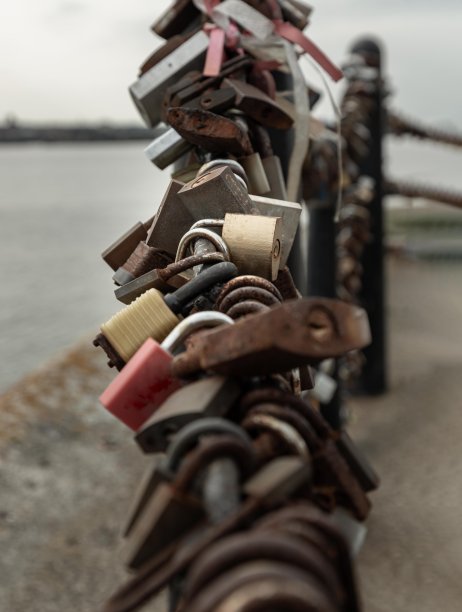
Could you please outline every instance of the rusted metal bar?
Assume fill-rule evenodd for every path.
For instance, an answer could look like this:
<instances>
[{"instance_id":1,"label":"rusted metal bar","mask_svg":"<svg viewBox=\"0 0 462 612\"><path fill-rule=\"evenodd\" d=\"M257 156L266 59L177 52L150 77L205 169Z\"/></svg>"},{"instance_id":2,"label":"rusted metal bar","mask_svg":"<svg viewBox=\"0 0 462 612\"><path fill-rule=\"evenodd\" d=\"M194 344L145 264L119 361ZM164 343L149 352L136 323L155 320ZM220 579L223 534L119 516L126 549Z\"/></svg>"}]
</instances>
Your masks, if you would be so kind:
<instances>
[{"instance_id":1,"label":"rusted metal bar","mask_svg":"<svg viewBox=\"0 0 462 612\"><path fill-rule=\"evenodd\" d=\"M409 198L420 198L442 204L448 205L462 209L462 193L452 190L426 185L422 185L405 181L393 180L386 180L384 185L385 195L398 195Z\"/></svg>"}]
</instances>

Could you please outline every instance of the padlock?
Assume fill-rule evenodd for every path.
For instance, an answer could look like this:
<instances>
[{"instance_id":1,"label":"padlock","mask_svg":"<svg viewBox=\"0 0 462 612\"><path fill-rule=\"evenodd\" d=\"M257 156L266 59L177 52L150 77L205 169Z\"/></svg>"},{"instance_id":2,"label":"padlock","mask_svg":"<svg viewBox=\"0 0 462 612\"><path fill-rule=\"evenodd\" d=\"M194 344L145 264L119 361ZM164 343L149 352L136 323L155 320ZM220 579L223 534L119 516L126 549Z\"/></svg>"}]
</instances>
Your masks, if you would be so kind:
<instances>
[{"instance_id":1,"label":"padlock","mask_svg":"<svg viewBox=\"0 0 462 612\"><path fill-rule=\"evenodd\" d=\"M165 89L189 71L195 69L201 69L208 46L209 38L201 29L180 46L141 76L129 89L132 98L146 124L150 127L157 125L161 119L161 109L162 99Z\"/></svg>"},{"instance_id":2,"label":"padlock","mask_svg":"<svg viewBox=\"0 0 462 612\"><path fill-rule=\"evenodd\" d=\"M242 180L228 167L222 166L211 170L182 187L178 194L184 205L196 221L205 218L223 218L226 212L241 214L253 214L257 212L253 203Z\"/></svg>"},{"instance_id":3,"label":"padlock","mask_svg":"<svg viewBox=\"0 0 462 612\"><path fill-rule=\"evenodd\" d=\"M236 96L234 90L230 88L224 88L226 89L207 90L198 97L187 101L183 106L194 109L200 109L219 114L224 114L228 110L232 108L234 104Z\"/></svg>"},{"instance_id":4,"label":"padlock","mask_svg":"<svg viewBox=\"0 0 462 612\"><path fill-rule=\"evenodd\" d=\"M152 217L145 223L138 222L124 234L102 252L101 256L106 263L115 271L121 266L122 266L136 248L140 241L146 240L147 233L155 217Z\"/></svg>"},{"instance_id":5,"label":"padlock","mask_svg":"<svg viewBox=\"0 0 462 612\"><path fill-rule=\"evenodd\" d=\"M266 195L268 197L281 200L287 200L287 193L286 186L282 170L281 162L279 157L275 155L273 155L262 158L262 162L263 168L268 179L270 189Z\"/></svg>"},{"instance_id":6,"label":"padlock","mask_svg":"<svg viewBox=\"0 0 462 612\"><path fill-rule=\"evenodd\" d=\"M287 200L287 193L286 186L279 157L274 155L272 143L267 129L262 126L257 124L252 124L252 133L254 148L260 154L262 165L268 181L270 190L266 193L266 197L283 200Z\"/></svg>"},{"instance_id":7,"label":"padlock","mask_svg":"<svg viewBox=\"0 0 462 612\"><path fill-rule=\"evenodd\" d=\"M124 549L124 556L129 567L136 568L154 554L174 541L185 532L200 523L203 516L201 512L185 519L176 509L188 512L188 506L197 511L197 504L202 508L202 503L191 504L190 491L200 476L208 477L207 470L212 463L222 458L230 458L242 474L248 474L253 466L253 456L250 443L245 444L234 435L224 436L205 437L200 445L190 453L180 466L176 475L171 483L160 482L141 512L128 537Z\"/></svg>"},{"instance_id":8,"label":"padlock","mask_svg":"<svg viewBox=\"0 0 462 612\"><path fill-rule=\"evenodd\" d=\"M168 463L164 454L159 454L152 457L152 461L146 469L140 481L130 504L130 508L127 514L128 516L122 532L123 537L127 537L143 511L147 503L156 489L161 483L171 481L175 475L169 468Z\"/></svg>"},{"instance_id":9,"label":"padlock","mask_svg":"<svg viewBox=\"0 0 462 612\"><path fill-rule=\"evenodd\" d=\"M236 155L247 155L253 152L250 140L246 132L234 121L228 118L205 110L182 107L173 107L168 109L166 117L167 121L185 140L194 145L214 153L232 153Z\"/></svg>"},{"instance_id":10,"label":"padlock","mask_svg":"<svg viewBox=\"0 0 462 612\"><path fill-rule=\"evenodd\" d=\"M280 268L283 268L287 263L297 230L302 209L299 203L274 199L265 196L249 195L254 208L253 214L274 217L281 217L282 221L281 257L280 262Z\"/></svg>"},{"instance_id":11,"label":"padlock","mask_svg":"<svg viewBox=\"0 0 462 612\"><path fill-rule=\"evenodd\" d=\"M194 27L200 23L201 14L194 4L191 0L177 0L166 9L155 21L151 28L160 38L168 39L174 35Z\"/></svg>"},{"instance_id":12,"label":"padlock","mask_svg":"<svg viewBox=\"0 0 462 612\"><path fill-rule=\"evenodd\" d=\"M263 126L273 128L284 130L290 129L293 123L293 119L284 109L268 96L260 90L249 83L244 81L231 78L227 78L223 80L222 87L233 89L236 95L234 107Z\"/></svg>"},{"instance_id":13,"label":"padlock","mask_svg":"<svg viewBox=\"0 0 462 612\"><path fill-rule=\"evenodd\" d=\"M118 268L112 278L117 285L122 286L140 276L153 269L159 268L160 269L171 263L172 259L168 254L157 248L149 246L144 241L140 241L135 249L121 267Z\"/></svg>"},{"instance_id":14,"label":"padlock","mask_svg":"<svg viewBox=\"0 0 462 612\"><path fill-rule=\"evenodd\" d=\"M158 63L169 55L188 40L195 32L191 32L186 34L178 34L169 38L167 42L157 49L144 61L139 70L138 76L141 76Z\"/></svg>"},{"instance_id":15,"label":"padlock","mask_svg":"<svg viewBox=\"0 0 462 612\"><path fill-rule=\"evenodd\" d=\"M187 424L197 419L211 416L216 417L222 417L227 414L241 393L240 386L236 380L220 376L211 376L189 384L168 397L162 405L144 424L137 432L135 439L145 453L153 453L165 451L169 441L169 437Z\"/></svg>"},{"instance_id":16,"label":"padlock","mask_svg":"<svg viewBox=\"0 0 462 612\"><path fill-rule=\"evenodd\" d=\"M135 353L148 338L152 338L159 342L165 339L169 333L179 322L177 315L181 314L184 307L195 297L219 282L224 282L237 275L237 268L231 262L222 262L213 266L175 291L164 296L157 289L150 289L129 305L114 315L111 319L101 326L101 333L94 341L95 346L101 346L105 351L107 342L123 363L127 363ZM111 361L114 356L110 354Z\"/></svg>"},{"instance_id":17,"label":"padlock","mask_svg":"<svg viewBox=\"0 0 462 612\"><path fill-rule=\"evenodd\" d=\"M185 106L192 100L196 99L208 90L215 90L220 84L223 78L234 74L238 74L253 64L253 59L247 55L238 55L223 63L220 73L217 77L203 77L202 72L194 74L190 73L178 81L173 85L166 89L163 102L164 115L169 107L181 107Z\"/></svg>"},{"instance_id":18,"label":"padlock","mask_svg":"<svg viewBox=\"0 0 462 612\"><path fill-rule=\"evenodd\" d=\"M109 385L100 397L100 401L105 408L128 426L134 430L138 430L172 393L182 386L181 381L170 374L170 366L174 352L187 336L198 329L224 324L233 323L232 319L220 313L202 312L190 316L177 325L161 345L151 338L147 339L131 358L123 369Z\"/></svg>"},{"instance_id":19,"label":"padlock","mask_svg":"<svg viewBox=\"0 0 462 612\"><path fill-rule=\"evenodd\" d=\"M125 541L122 553L123 558L127 566L131 569L137 569L152 556L205 520L205 513L202 502L188 492L177 488L173 483L162 482L157 487L155 491L146 504L142 513L133 527Z\"/></svg>"},{"instance_id":20,"label":"padlock","mask_svg":"<svg viewBox=\"0 0 462 612\"><path fill-rule=\"evenodd\" d=\"M144 151L147 158L160 169L164 169L175 162L192 149L192 144L186 140L173 128L169 128L164 133L153 140Z\"/></svg>"},{"instance_id":21,"label":"padlock","mask_svg":"<svg viewBox=\"0 0 462 612\"><path fill-rule=\"evenodd\" d=\"M226 213L222 232L222 236L229 248L231 259L238 269L240 274L253 274L271 280L275 280L279 272L282 244L282 221L280 217L265 217L257 215L245 215Z\"/></svg>"},{"instance_id":22,"label":"padlock","mask_svg":"<svg viewBox=\"0 0 462 612\"><path fill-rule=\"evenodd\" d=\"M180 237L188 231L196 219L184 205L177 193L185 186L177 180L171 180L162 200L152 223L148 231L146 242L149 246L155 247L170 254L173 258L176 253Z\"/></svg>"},{"instance_id":23,"label":"padlock","mask_svg":"<svg viewBox=\"0 0 462 612\"><path fill-rule=\"evenodd\" d=\"M212 418L208 417L193 421L182 427L169 444L165 455L161 454L154 455L154 464L149 466L145 473L134 499L124 531L124 536L129 533L155 490L160 483L172 481L181 464L188 456L189 452L197 446L203 440L204 436L224 436L236 438L246 447L249 453L253 453L252 441L242 428L230 421L222 418Z\"/></svg>"},{"instance_id":24,"label":"padlock","mask_svg":"<svg viewBox=\"0 0 462 612\"><path fill-rule=\"evenodd\" d=\"M356 348L362 348L370 342L370 331L367 316L364 310L339 301L322 298L305 298L285 302L266 311L241 319L232 327L205 333L196 339L193 349L175 358L171 368L179 376L186 376L201 370L210 370L220 374L245 376L264 375L289 370L306 364L314 365L326 358L339 356Z\"/></svg>"},{"instance_id":25,"label":"padlock","mask_svg":"<svg viewBox=\"0 0 462 612\"><path fill-rule=\"evenodd\" d=\"M249 194L262 195L267 194L271 191L270 183L268 178L259 153L255 151L254 153L238 159L239 163L241 164L245 171L249 181Z\"/></svg>"}]
</instances>

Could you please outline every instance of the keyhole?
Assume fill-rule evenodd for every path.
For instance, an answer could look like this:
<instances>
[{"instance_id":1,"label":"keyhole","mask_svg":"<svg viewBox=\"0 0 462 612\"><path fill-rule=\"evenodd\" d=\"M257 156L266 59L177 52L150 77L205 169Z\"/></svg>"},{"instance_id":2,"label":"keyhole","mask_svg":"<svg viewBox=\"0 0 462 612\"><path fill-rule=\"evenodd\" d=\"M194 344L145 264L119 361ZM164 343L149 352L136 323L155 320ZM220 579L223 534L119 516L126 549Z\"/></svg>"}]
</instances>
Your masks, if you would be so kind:
<instances>
[{"instance_id":1,"label":"keyhole","mask_svg":"<svg viewBox=\"0 0 462 612\"><path fill-rule=\"evenodd\" d=\"M326 342L332 338L334 334L334 330L333 323L329 315L323 310L316 308L311 311L308 318L308 325L314 338L321 342Z\"/></svg>"}]
</instances>

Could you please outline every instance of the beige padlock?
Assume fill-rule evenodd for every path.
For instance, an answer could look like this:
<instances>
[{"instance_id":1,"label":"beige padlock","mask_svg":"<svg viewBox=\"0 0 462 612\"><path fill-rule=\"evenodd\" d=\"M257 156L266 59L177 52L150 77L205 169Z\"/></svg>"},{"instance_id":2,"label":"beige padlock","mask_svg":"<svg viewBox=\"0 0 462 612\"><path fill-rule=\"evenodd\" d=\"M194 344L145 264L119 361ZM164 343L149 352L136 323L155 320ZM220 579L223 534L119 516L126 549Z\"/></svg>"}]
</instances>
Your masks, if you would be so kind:
<instances>
[{"instance_id":1,"label":"beige padlock","mask_svg":"<svg viewBox=\"0 0 462 612\"><path fill-rule=\"evenodd\" d=\"M278 274L281 256L282 226L282 221L280 217L270 217L255 215L246 215L226 213L222 232L222 236L228 246L232 261L237 267L241 274L254 274L270 280L275 280Z\"/></svg>"}]
</instances>

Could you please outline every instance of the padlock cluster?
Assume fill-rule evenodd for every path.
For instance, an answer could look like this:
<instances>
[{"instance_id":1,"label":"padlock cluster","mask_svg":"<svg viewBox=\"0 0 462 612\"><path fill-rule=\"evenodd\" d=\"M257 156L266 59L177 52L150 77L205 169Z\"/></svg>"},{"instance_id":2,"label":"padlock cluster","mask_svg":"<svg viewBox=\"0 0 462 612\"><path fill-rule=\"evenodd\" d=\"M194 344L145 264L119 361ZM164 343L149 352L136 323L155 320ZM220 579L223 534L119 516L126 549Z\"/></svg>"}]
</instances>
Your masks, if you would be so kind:
<instances>
[{"instance_id":1,"label":"padlock cluster","mask_svg":"<svg viewBox=\"0 0 462 612\"><path fill-rule=\"evenodd\" d=\"M132 97L148 125L169 124L165 131L146 150L151 160L162 168L182 158L155 215L145 223L138 223L102 254L114 273L116 298L125 305L102 326L96 340L118 372L100 398L102 405L132 431L141 450L153 459L136 496L124 531L123 558L135 576L107 602L106 611L119 612L137 609L163 588L170 586L170 609L193 612L220 610L328 610L355 612L359 607L351 556L370 506L367 494L377 486L376 474L345 432L335 432L305 397L313 384L311 367L363 347L371 340L367 318L360 307L333 299L300 297L287 264L301 213L301 204L289 200L273 131L286 132L298 114L289 93L277 90L275 73L290 69L284 51L294 54L293 41L306 24L310 10L297 0L203 2L178 0L152 28L168 42L144 63L139 79L131 88ZM332 67L318 49L321 65Z\"/></svg>"}]
</instances>

